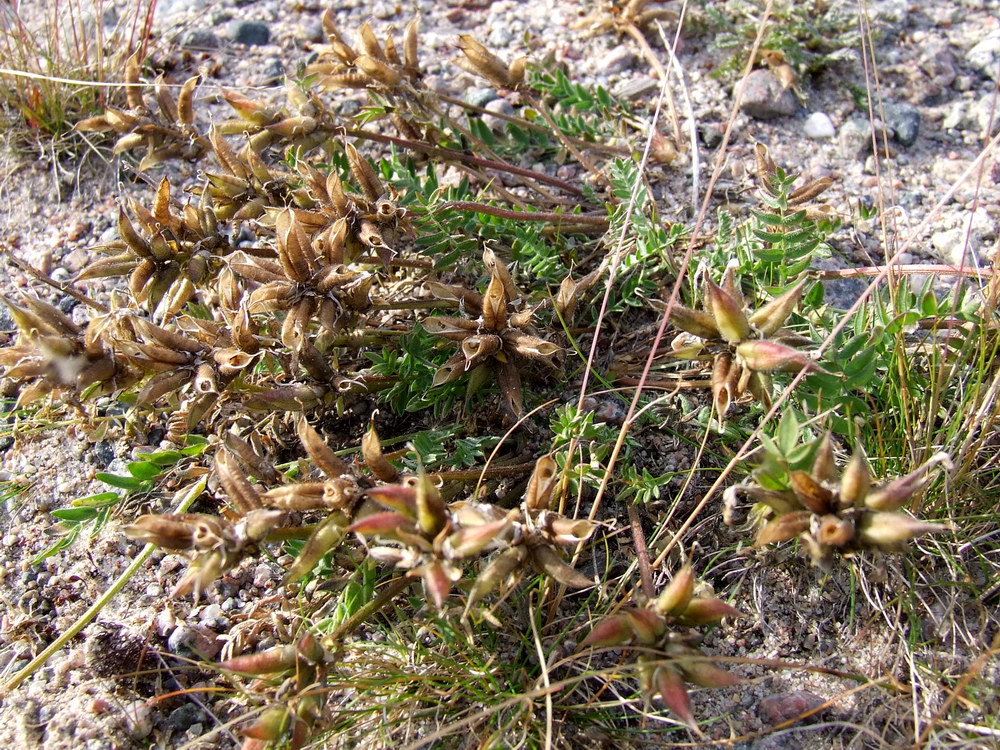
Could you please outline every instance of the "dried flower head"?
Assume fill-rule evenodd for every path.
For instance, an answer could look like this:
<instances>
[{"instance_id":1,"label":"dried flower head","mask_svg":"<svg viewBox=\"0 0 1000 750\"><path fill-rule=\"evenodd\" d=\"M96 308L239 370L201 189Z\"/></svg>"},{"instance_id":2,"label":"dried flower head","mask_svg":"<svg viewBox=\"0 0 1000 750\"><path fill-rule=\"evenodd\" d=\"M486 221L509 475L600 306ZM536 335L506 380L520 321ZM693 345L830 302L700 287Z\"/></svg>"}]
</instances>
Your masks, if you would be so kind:
<instances>
[{"instance_id":1,"label":"dried flower head","mask_svg":"<svg viewBox=\"0 0 1000 750\"><path fill-rule=\"evenodd\" d=\"M470 390L474 390L493 372L508 410L518 417L523 411L519 364L539 363L556 370L561 349L556 345L537 336L531 326L534 309L520 309L524 299L515 285L508 270L492 251L487 249L482 257L490 273L490 282L484 295L464 289L437 284L432 286L432 291L438 298L453 300L476 318L433 317L423 320L423 326L428 332L459 343L460 351L443 365L434 376L434 386L449 382L471 372Z\"/></svg>"},{"instance_id":2,"label":"dried flower head","mask_svg":"<svg viewBox=\"0 0 1000 750\"><path fill-rule=\"evenodd\" d=\"M709 360L713 363L710 384L717 413L723 417L732 404L752 397L769 406L772 387L770 373L774 371L796 372L803 369L823 371L811 357L789 344L803 343L803 339L783 327L798 301L806 282L801 282L751 313L746 308L746 303L729 267L719 286L706 277L704 287L703 310L696 310L675 304L671 310L670 320L682 331L671 343L672 355L682 359Z\"/></svg>"},{"instance_id":3,"label":"dried flower head","mask_svg":"<svg viewBox=\"0 0 1000 750\"><path fill-rule=\"evenodd\" d=\"M124 73L128 108L121 110L109 108L105 114L83 120L76 125L76 130L83 132L114 132L120 136L113 149L115 154L142 147L147 151L139 165L139 170L146 170L167 159L176 158L196 160L208 149L208 142L195 130L193 105L195 92L199 81L197 76L190 78L182 85L176 99L160 75L154 85L156 112L144 101L140 85L140 52L136 51L127 61Z\"/></svg>"},{"instance_id":4,"label":"dried flower head","mask_svg":"<svg viewBox=\"0 0 1000 750\"><path fill-rule=\"evenodd\" d=\"M74 396L95 383L101 383L107 389L129 385L134 379L123 360L114 353L101 338L99 324L93 320L83 329L57 308L29 295L22 295L20 306L0 294L0 299L7 307L18 329L18 337L15 345L0 349L0 367L4 367L3 377L26 383L18 397L17 406L21 407L51 392L61 392Z\"/></svg>"},{"instance_id":5,"label":"dried flower head","mask_svg":"<svg viewBox=\"0 0 1000 750\"><path fill-rule=\"evenodd\" d=\"M131 198L128 205L136 221L132 221L124 209L119 209L118 240L93 248L112 255L85 267L76 277L76 281L112 276L128 276L128 288L134 301L163 316L176 315L196 294L197 286L214 277L219 267L218 258L231 252L232 248L217 219L217 211L206 191L198 205L186 204L179 213L174 210L168 181L165 177L159 184L151 211Z\"/></svg>"},{"instance_id":6,"label":"dried flower head","mask_svg":"<svg viewBox=\"0 0 1000 750\"><path fill-rule=\"evenodd\" d=\"M762 523L754 543L758 546L801 538L814 564L825 570L830 570L835 554L848 554L864 549L899 550L910 539L932 532L944 530L945 526L919 521L899 510L930 482L932 471L936 466L952 469L950 458L944 453L937 453L908 475L880 483L874 480L860 444L838 477L830 435L825 435L818 442L810 471L790 470L782 488L770 477L728 488L726 495L726 521L731 524L740 494L756 502L756 518Z\"/></svg>"},{"instance_id":7,"label":"dried flower head","mask_svg":"<svg viewBox=\"0 0 1000 750\"><path fill-rule=\"evenodd\" d=\"M333 12L328 10L323 13L322 21L327 43L317 48L317 60L306 67L305 74L317 76L317 85L322 89L331 91L343 88L369 88L385 92L400 93L406 84L417 87L421 77L417 52L419 31L419 18L415 18L408 23L404 31L401 53L391 33L386 35L384 42L380 41L367 21L359 28L355 47L351 47L340 33L334 21Z\"/></svg>"},{"instance_id":8,"label":"dried flower head","mask_svg":"<svg viewBox=\"0 0 1000 750\"><path fill-rule=\"evenodd\" d=\"M472 582L468 597L467 610L509 578L527 569L548 575L563 584L578 588L591 585L591 581L566 563L558 551L560 545L574 545L589 538L595 526L587 521L569 519L547 509L556 481L555 462L547 456L538 460L521 508L509 511L481 502L459 501L446 505L432 479L424 474L403 479L402 484L376 487L368 491L369 497L390 510L365 516L351 526L350 531L380 539L384 546L369 547L369 555L410 571L409 575L421 578L428 598L439 609L443 608L453 584L463 577L463 563L497 552Z\"/></svg>"},{"instance_id":9,"label":"dried flower head","mask_svg":"<svg viewBox=\"0 0 1000 750\"><path fill-rule=\"evenodd\" d=\"M690 698L684 686L685 681L703 687L723 687L740 683L739 678L711 663L696 645L696 639L682 630L717 623L724 617L741 615L738 610L713 596L696 596L694 575L691 566L685 566L655 600L642 607L630 607L599 621L583 641L581 647L636 645L662 652L667 661L647 652L639 655L637 661L642 689L651 698L658 693L663 704L691 726L695 727Z\"/></svg>"}]
</instances>

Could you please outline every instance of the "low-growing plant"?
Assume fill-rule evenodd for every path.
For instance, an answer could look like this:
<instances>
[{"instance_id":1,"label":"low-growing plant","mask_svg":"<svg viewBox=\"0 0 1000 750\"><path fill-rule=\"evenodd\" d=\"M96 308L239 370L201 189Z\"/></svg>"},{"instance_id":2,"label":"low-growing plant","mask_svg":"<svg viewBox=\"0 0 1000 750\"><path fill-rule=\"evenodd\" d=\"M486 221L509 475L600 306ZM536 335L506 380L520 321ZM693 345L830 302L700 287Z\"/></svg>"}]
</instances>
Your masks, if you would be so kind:
<instances>
[{"instance_id":1,"label":"low-growing plant","mask_svg":"<svg viewBox=\"0 0 1000 750\"><path fill-rule=\"evenodd\" d=\"M687 684L722 688L740 679L715 665L694 629L740 613L682 569L657 597L654 570L675 550L712 493L680 522L707 469L718 470L738 438L759 436L764 462L727 491L727 521L748 496L758 546L798 539L816 564L828 570L836 555L894 549L908 539L946 529L951 506L933 496L927 522L902 512L955 457L954 482L990 484L991 461L976 458L997 424L995 295L957 293L947 300L897 282L847 318L823 302L822 274L813 266L840 225L833 209L817 202L832 180L801 184L756 146L758 205L720 210L712 238L681 215L668 223L638 158L642 118L604 89L577 85L567 71L501 59L472 36L459 37L459 64L521 107L496 129L480 120L485 111L430 88L421 66L419 23L408 23L400 41L365 22L350 42L329 10L323 17L325 41L276 100L224 91L231 118L204 121L197 77L184 82L175 96L161 78L144 91L140 52L122 64L128 94L77 125L79 131L115 133L114 152L151 172L174 158L199 162L197 177L157 180L149 206L129 196L119 210L116 239L92 250L108 255L85 268L73 281L118 280L110 305L86 298L94 314L82 325L38 295L3 298L19 332L0 360L18 407L70 405L81 419L111 408L126 410L125 431L157 423L166 443L126 465L127 474L97 474L145 510L112 492L91 495L53 513L66 534L38 560L119 519L127 537L189 557L172 597L215 598L218 585L263 555L282 566L281 586L255 612L283 611L296 621L279 644L253 653L254 639L232 637L217 668L259 709L241 728L245 748L360 742L373 730L388 744L409 733L430 743L473 726L489 731L488 744L513 743L519 725L530 743L551 743L556 704L563 724L593 719L585 676L561 673L601 658L591 647L628 647L643 695L659 700L701 738ZM659 4L631 1L592 21L638 41L674 11ZM669 169L681 147L649 132L652 160ZM730 555L712 516L703 542L714 565ZM601 706L600 723L629 730L632 719L617 701ZM368 102L352 117L339 107L344 88L363 92ZM674 444L697 446L695 466L666 460ZM161 494L183 483L183 509L169 513ZM761 410L732 408L753 400L782 415L775 425L761 422ZM535 724L535 700L546 703L546 737ZM521 167L552 159L570 167L559 172ZM834 456L850 443L856 449L840 472ZM931 404L915 409L913 391L930 390ZM628 397L651 385L662 395ZM627 590L637 569L642 591Z\"/></svg>"}]
</instances>

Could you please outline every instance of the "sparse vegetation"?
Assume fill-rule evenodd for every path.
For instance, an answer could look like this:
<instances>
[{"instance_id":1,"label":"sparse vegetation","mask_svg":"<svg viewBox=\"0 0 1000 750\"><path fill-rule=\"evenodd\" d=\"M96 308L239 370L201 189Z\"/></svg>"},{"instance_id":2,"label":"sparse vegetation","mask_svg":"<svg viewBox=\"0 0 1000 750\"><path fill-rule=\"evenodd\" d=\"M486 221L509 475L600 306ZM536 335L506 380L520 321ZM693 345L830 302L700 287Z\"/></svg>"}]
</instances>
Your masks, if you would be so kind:
<instances>
[{"instance_id":1,"label":"sparse vegetation","mask_svg":"<svg viewBox=\"0 0 1000 750\"><path fill-rule=\"evenodd\" d=\"M164 81L52 112L48 97L0 77L3 105L21 114L23 133L108 132L117 138L112 150L152 174L179 158L202 167L185 183L164 172L147 202L130 195L120 207L116 238L72 282L120 281L108 305L94 297L83 326L30 291L0 297L17 327L17 341L0 350L3 377L18 390L6 416L31 423L38 405L95 433L161 426L165 445L97 478L114 488L51 512L58 538L33 564L112 524L133 540L189 558L170 596L213 599L223 577L261 558L285 567L272 604L291 624L270 631L280 642L257 652L256 619L231 634L223 657L200 660L230 704L243 748L443 743L473 732L485 747L571 745L590 729L636 744L720 740L730 732L717 717L703 716L685 684L722 689L739 683L742 659L713 654L741 613L707 574L730 560L805 568L781 550L748 554L728 529L748 497L756 548L783 541L801 545L821 571L801 575L819 588L839 557L878 617L914 617L922 602L896 587L935 568L958 568L956 548L995 533L998 318L996 284L957 283L946 294L881 268L869 295L845 311L827 303L816 261L841 229L842 216L819 200L832 178L797 183L793 165L777 165L764 145L757 146L754 207L721 209L712 230L665 220L642 160L646 112L523 58L503 60L470 36L460 38L458 63L519 103L500 129L485 126L480 108L445 98L424 84L416 19L399 39L367 22L350 37L325 13L323 46L277 102L225 90L230 119L208 118L195 76L174 89ZM939 674L909 652L912 665L954 695L921 719L925 735L950 714L995 732L987 708L996 697L980 674L994 649L959 673ZM786 11L769 41L804 73L839 56L816 40L847 27L827 12L811 20L802 9ZM674 17L658 4L632 2L598 27L640 38L648 26ZM114 65L128 84L143 81L144 48L137 43ZM370 101L351 118L336 113L345 89L365 91ZM905 690L898 675L839 675L885 690ZM690 447L691 468L666 464L665 439ZM679 140L652 150L665 169L688 147ZM996 580L996 560L982 552L982 592ZM4 679L12 690L40 667L37 659ZM684 536L695 521L712 526L709 543ZM734 39L749 33L742 13L726 20ZM6 479L0 497L14 503L25 488ZM112 427L104 415L111 406L128 417ZM548 165L571 163L571 176Z\"/></svg>"}]
</instances>

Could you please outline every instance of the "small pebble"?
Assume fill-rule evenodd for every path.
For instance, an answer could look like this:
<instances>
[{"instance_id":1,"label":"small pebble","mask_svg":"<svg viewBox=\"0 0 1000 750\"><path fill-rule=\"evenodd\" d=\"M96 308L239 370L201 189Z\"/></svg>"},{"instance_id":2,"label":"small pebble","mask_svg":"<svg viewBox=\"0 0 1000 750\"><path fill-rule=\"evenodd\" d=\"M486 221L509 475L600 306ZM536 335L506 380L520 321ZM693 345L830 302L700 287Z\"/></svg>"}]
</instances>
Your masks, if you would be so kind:
<instances>
[{"instance_id":1,"label":"small pebble","mask_svg":"<svg viewBox=\"0 0 1000 750\"><path fill-rule=\"evenodd\" d=\"M257 46L269 44L270 39L270 31L268 25L259 21L233 20L226 27L226 35L233 42L249 46Z\"/></svg>"},{"instance_id":2,"label":"small pebble","mask_svg":"<svg viewBox=\"0 0 1000 750\"><path fill-rule=\"evenodd\" d=\"M265 564L260 564L255 568L253 580L253 585L259 588L264 588L275 579L275 573L269 565Z\"/></svg>"},{"instance_id":3,"label":"small pebble","mask_svg":"<svg viewBox=\"0 0 1000 750\"><path fill-rule=\"evenodd\" d=\"M513 106L505 99L499 98L485 104L485 109L490 112L511 116L515 114ZM483 115L483 121L491 130L498 131L503 131L506 126L507 121L501 118L490 115Z\"/></svg>"},{"instance_id":4,"label":"small pebble","mask_svg":"<svg viewBox=\"0 0 1000 750\"><path fill-rule=\"evenodd\" d=\"M803 131L807 137L815 139L823 139L832 138L836 132L833 122L828 115L822 112L815 112L808 117L803 126Z\"/></svg>"},{"instance_id":5,"label":"small pebble","mask_svg":"<svg viewBox=\"0 0 1000 750\"><path fill-rule=\"evenodd\" d=\"M916 108L907 103L889 103L884 105L883 111L886 125L891 129L896 141L904 146L910 146L916 141L920 125L920 115Z\"/></svg>"},{"instance_id":6,"label":"small pebble","mask_svg":"<svg viewBox=\"0 0 1000 750\"><path fill-rule=\"evenodd\" d=\"M789 89L784 87L775 74L768 70L754 70L738 85L742 96L740 106L741 110L755 119L767 120L795 114L799 105L794 93Z\"/></svg>"}]
</instances>

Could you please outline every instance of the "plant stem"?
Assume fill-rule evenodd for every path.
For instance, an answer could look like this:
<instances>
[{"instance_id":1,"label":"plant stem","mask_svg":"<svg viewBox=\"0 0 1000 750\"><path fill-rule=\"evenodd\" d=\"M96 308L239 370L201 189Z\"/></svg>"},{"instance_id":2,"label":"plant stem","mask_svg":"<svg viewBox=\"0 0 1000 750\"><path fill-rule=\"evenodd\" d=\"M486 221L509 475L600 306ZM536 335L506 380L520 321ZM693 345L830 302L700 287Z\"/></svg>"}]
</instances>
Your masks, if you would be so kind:
<instances>
[{"instance_id":1,"label":"plant stem","mask_svg":"<svg viewBox=\"0 0 1000 750\"><path fill-rule=\"evenodd\" d=\"M486 109L440 93L435 93L440 100L453 105L459 106L474 113L491 116L516 125L525 129L549 135L551 130L539 124L515 115L509 115L498 112L494 112ZM624 156L629 156L633 153L628 147L611 145L597 142L592 142L563 134L565 138L581 148L609 154Z\"/></svg>"},{"instance_id":2,"label":"plant stem","mask_svg":"<svg viewBox=\"0 0 1000 750\"><path fill-rule=\"evenodd\" d=\"M890 267L884 266L874 266L818 271L816 275L821 279L849 278L863 276L878 276L888 269L890 273L909 274L933 274L975 277L985 276L994 277L994 270L990 268L960 268L945 264L916 264L898 265L894 264Z\"/></svg>"},{"instance_id":3,"label":"plant stem","mask_svg":"<svg viewBox=\"0 0 1000 750\"><path fill-rule=\"evenodd\" d=\"M649 601L654 599L655 595L648 551L636 503L629 500L626 504L636 553L643 593Z\"/></svg>"},{"instance_id":4,"label":"plant stem","mask_svg":"<svg viewBox=\"0 0 1000 750\"><path fill-rule=\"evenodd\" d=\"M594 225L606 229L608 225L608 217L591 214L579 214L533 211L515 211L473 201L453 201L439 205L438 210L450 209L480 213L513 220L539 222L554 222L558 223L570 221L580 224Z\"/></svg>"},{"instance_id":5,"label":"plant stem","mask_svg":"<svg viewBox=\"0 0 1000 750\"><path fill-rule=\"evenodd\" d=\"M477 166L489 168L532 179L551 185L578 196L584 195L581 189L565 181L507 163L473 156L460 152L410 140L358 129L345 129L345 134L351 137L404 147L416 151Z\"/></svg>"},{"instance_id":6,"label":"plant stem","mask_svg":"<svg viewBox=\"0 0 1000 750\"><path fill-rule=\"evenodd\" d=\"M579 150L567 137L561 130L543 103L537 100L526 92L521 92L524 98L543 118L563 145L577 160L584 167L592 174L597 184L605 186L609 184L606 176L594 165L592 161Z\"/></svg>"},{"instance_id":7,"label":"plant stem","mask_svg":"<svg viewBox=\"0 0 1000 750\"><path fill-rule=\"evenodd\" d=\"M406 588L413 583L413 579L404 576L391 581L376 598L364 605L332 632L324 638L324 645L328 648L350 632L354 630Z\"/></svg>"}]
</instances>

